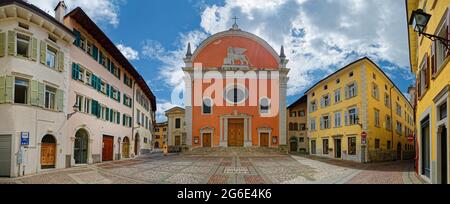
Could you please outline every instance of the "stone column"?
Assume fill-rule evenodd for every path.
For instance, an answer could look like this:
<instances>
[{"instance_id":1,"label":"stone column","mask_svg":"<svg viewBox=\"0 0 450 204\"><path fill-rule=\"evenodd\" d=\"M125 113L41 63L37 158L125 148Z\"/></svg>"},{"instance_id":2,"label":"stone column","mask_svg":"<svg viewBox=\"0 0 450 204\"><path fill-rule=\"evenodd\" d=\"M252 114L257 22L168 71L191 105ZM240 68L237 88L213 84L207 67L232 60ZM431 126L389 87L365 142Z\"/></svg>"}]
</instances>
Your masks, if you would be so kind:
<instances>
[{"instance_id":1,"label":"stone column","mask_svg":"<svg viewBox=\"0 0 450 204\"><path fill-rule=\"evenodd\" d=\"M279 136L278 134L279 140L279 145L287 145L287 141L286 122L286 111L287 113L286 106L287 85L287 83L288 79L287 74L288 73L280 72L279 81L280 79L280 90L279 95L280 93L279 99L280 97L279 106Z\"/></svg>"}]
</instances>

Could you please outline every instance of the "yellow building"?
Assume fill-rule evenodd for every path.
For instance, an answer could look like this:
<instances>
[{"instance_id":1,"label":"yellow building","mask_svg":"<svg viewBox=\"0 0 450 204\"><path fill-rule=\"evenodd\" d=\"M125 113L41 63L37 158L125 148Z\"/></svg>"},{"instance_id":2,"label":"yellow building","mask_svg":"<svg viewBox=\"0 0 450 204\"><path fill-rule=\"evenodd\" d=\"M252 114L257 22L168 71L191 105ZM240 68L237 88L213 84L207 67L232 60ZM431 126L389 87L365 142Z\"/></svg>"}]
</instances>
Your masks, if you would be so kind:
<instances>
[{"instance_id":1,"label":"yellow building","mask_svg":"<svg viewBox=\"0 0 450 204\"><path fill-rule=\"evenodd\" d=\"M315 155L359 162L368 162L394 160L409 158L414 155L413 143L408 142L407 138L412 132L414 126L413 117L413 110L408 100L396 86L374 62L367 58L363 58L350 64L319 82L306 92L308 99L308 131L310 143L310 154ZM366 141L361 138L365 133Z\"/></svg>"},{"instance_id":2,"label":"yellow building","mask_svg":"<svg viewBox=\"0 0 450 204\"><path fill-rule=\"evenodd\" d=\"M160 149L164 146L163 145L167 143L167 136L168 122L164 122L162 123L157 123L155 126L155 133L154 144L154 148L159 149Z\"/></svg>"},{"instance_id":3,"label":"yellow building","mask_svg":"<svg viewBox=\"0 0 450 204\"><path fill-rule=\"evenodd\" d=\"M430 20L423 31L429 34L442 37L443 41L437 40L433 41L423 35L419 35L414 29L413 26L409 26L409 37L411 66L412 72L417 76L417 100L416 114L418 153L418 172L426 181L437 184L444 183L449 183L449 145L448 134L449 120L447 116L448 110L450 70L450 50L447 50L444 42L450 40L450 0L407 0L406 3L409 23L410 23L413 12L420 9L431 15Z\"/></svg>"},{"instance_id":4,"label":"yellow building","mask_svg":"<svg viewBox=\"0 0 450 204\"><path fill-rule=\"evenodd\" d=\"M292 104L287 108L287 115L288 119L287 125L289 144L288 142L290 152L294 152L307 153L309 145L307 135L307 96L305 95Z\"/></svg>"}]
</instances>

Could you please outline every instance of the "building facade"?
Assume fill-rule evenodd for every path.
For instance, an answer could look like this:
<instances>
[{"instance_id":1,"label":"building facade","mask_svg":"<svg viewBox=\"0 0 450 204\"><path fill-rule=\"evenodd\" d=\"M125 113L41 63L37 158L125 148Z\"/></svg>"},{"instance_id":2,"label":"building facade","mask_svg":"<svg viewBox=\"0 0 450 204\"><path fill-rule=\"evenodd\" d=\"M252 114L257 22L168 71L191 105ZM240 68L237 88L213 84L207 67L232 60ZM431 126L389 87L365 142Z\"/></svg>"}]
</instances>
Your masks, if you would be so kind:
<instances>
[{"instance_id":1,"label":"building facade","mask_svg":"<svg viewBox=\"0 0 450 204\"><path fill-rule=\"evenodd\" d=\"M134 68L111 41L91 19L80 8L76 8L64 17L64 22L75 34L76 38L71 50L72 69L70 79L69 104L74 104L79 108L79 112L69 119L66 135L70 135L72 143L67 144L67 157L72 159L71 165L116 160L135 157L150 150L151 126L154 117L151 106L155 101L150 102L153 96L145 82ZM137 115L133 118L135 111ZM141 90L146 90L146 94Z\"/></svg>"},{"instance_id":2,"label":"building facade","mask_svg":"<svg viewBox=\"0 0 450 204\"><path fill-rule=\"evenodd\" d=\"M186 133L185 110L185 109L178 107L176 107L166 111L166 116L168 120L167 125L167 145L170 146L175 146L179 147L186 146L187 142Z\"/></svg>"},{"instance_id":3,"label":"building facade","mask_svg":"<svg viewBox=\"0 0 450 204\"><path fill-rule=\"evenodd\" d=\"M418 153L418 174L425 180L431 183L439 184L444 183L448 184L450 176L449 155L449 141L448 136L449 120L448 116L449 86L448 78L450 77L450 50L446 48L445 44L438 40L433 41L415 32L413 27L409 25L409 38L410 52L411 70L416 76L416 96L417 100L416 113ZM413 11L420 9L427 13L432 15L425 32L431 34L450 40L450 0L406 0L408 19L409 22Z\"/></svg>"},{"instance_id":4,"label":"building facade","mask_svg":"<svg viewBox=\"0 0 450 204\"><path fill-rule=\"evenodd\" d=\"M168 122L165 122L161 123L157 123L155 126L155 131L154 144L154 148L157 149L162 149L165 144L167 144L167 136Z\"/></svg>"},{"instance_id":5,"label":"building facade","mask_svg":"<svg viewBox=\"0 0 450 204\"><path fill-rule=\"evenodd\" d=\"M319 82L307 91L308 99L308 117L310 154L360 162L369 162L393 160L400 160L414 155L414 144L408 141L408 136L412 135L414 126L413 115L413 110L409 102L403 94L379 67L368 58L363 58L341 69Z\"/></svg>"},{"instance_id":6,"label":"building facade","mask_svg":"<svg viewBox=\"0 0 450 204\"><path fill-rule=\"evenodd\" d=\"M75 9L66 15L66 7L64 1L59 2L55 9L55 17L51 16L33 5L21 0L9 0L0 2L0 86L0 161L0 176L16 177L36 173L45 169L66 168L81 164L88 164L136 156L132 152L138 149L150 149L151 145L145 145L145 140L136 148L133 133L138 133L150 143L152 127L150 122L144 130L133 128L135 108L145 110L150 121L154 121L154 113L156 109L155 98L145 81L108 38L80 8ZM140 90L148 101L148 110L134 104L136 90Z\"/></svg>"},{"instance_id":7,"label":"building facade","mask_svg":"<svg viewBox=\"0 0 450 204\"><path fill-rule=\"evenodd\" d=\"M288 137L289 141L288 143L290 152L308 153L309 141L308 143L307 126L307 96L305 95L295 102L288 107L287 110L288 117L287 121Z\"/></svg>"},{"instance_id":8,"label":"building facade","mask_svg":"<svg viewBox=\"0 0 450 204\"><path fill-rule=\"evenodd\" d=\"M253 34L241 30L235 23L230 30L212 35L198 46L194 53L191 53L190 45L186 54L184 72L185 70L186 109L187 147L201 147L287 147L286 116L286 90L288 69L286 65L288 61L283 51L279 54L264 40Z\"/></svg>"},{"instance_id":9,"label":"building facade","mask_svg":"<svg viewBox=\"0 0 450 204\"><path fill-rule=\"evenodd\" d=\"M15 177L35 173L48 168L65 168L65 155L61 151L68 140L64 133L64 128L66 115L71 109L66 101L69 87L66 79L70 69L70 49L74 36L71 31L58 21L36 7L21 1L8 0L0 2L0 129L0 176Z\"/></svg>"}]
</instances>

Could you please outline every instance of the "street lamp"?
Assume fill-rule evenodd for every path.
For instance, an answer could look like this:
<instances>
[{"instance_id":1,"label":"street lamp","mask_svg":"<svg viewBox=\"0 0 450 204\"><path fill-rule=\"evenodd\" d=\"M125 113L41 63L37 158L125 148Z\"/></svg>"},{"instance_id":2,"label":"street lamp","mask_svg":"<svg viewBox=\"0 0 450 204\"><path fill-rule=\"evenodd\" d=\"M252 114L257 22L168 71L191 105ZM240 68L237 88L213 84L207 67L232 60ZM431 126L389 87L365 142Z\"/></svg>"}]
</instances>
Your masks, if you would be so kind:
<instances>
[{"instance_id":1,"label":"street lamp","mask_svg":"<svg viewBox=\"0 0 450 204\"><path fill-rule=\"evenodd\" d=\"M74 114L78 113L80 108L78 104L76 104L73 106L73 110L74 112L67 115L67 120L69 120Z\"/></svg>"},{"instance_id":2,"label":"street lamp","mask_svg":"<svg viewBox=\"0 0 450 204\"><path fill-rule=\"evenodd\" d=\"M431 17L431 15L426 13L421 9L420 9L413 11L409 23L419 35L419 36L423 35L433 41L439 40L448 50L450 46L450 41L442 37L431 34L425 33L424 31L428 24Z\"/></svg>"}]
</instances>

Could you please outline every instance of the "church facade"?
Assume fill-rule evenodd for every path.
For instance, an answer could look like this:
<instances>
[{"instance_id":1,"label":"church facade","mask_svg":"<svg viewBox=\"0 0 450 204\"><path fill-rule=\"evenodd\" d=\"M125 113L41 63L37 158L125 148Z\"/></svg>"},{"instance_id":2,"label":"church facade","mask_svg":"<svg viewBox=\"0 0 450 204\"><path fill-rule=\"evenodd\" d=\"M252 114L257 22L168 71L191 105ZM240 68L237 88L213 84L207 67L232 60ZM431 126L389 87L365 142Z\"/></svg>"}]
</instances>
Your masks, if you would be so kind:
<instances>
[{"instance_id":1,"label":"church facade","mask_svg":"<svg viewBox=\"0 0 450 204\"><path fill-rule=\"evenodd\" d=\"M286 66L288 62L282 47L279 55L266 41L256 35L243 31L235 23L231 29L211 36L201 43L193 53L189 44L185 59L185 99L186 145L191 148L206 147L258 147L281 148L287 146L286 129L286 90L289 70Z\"/></svg>"}]
</instances>

